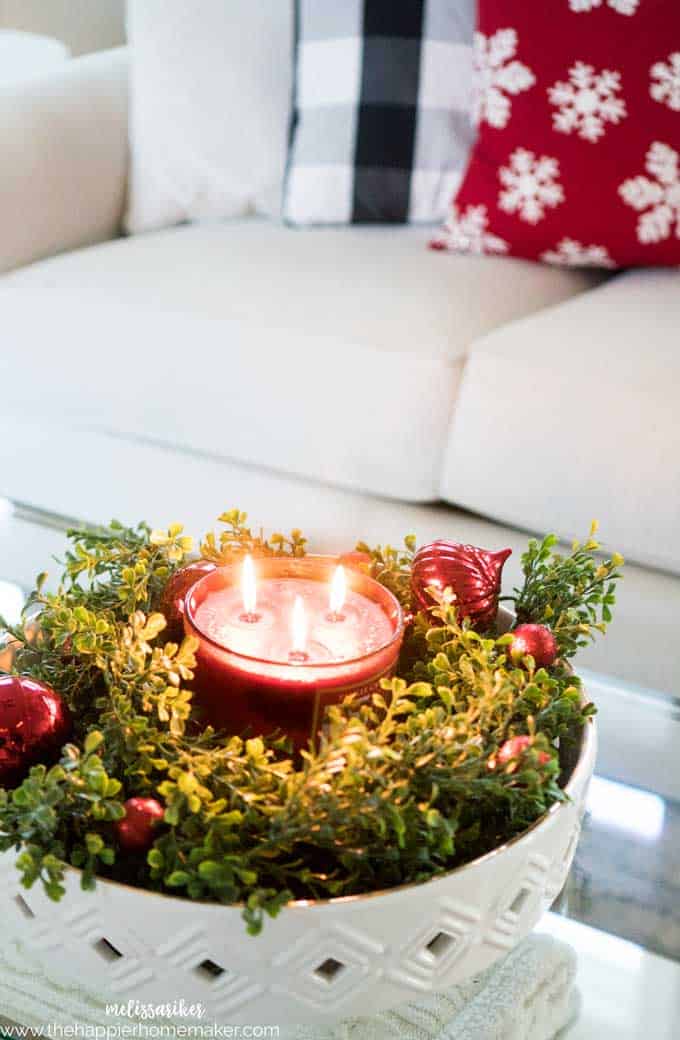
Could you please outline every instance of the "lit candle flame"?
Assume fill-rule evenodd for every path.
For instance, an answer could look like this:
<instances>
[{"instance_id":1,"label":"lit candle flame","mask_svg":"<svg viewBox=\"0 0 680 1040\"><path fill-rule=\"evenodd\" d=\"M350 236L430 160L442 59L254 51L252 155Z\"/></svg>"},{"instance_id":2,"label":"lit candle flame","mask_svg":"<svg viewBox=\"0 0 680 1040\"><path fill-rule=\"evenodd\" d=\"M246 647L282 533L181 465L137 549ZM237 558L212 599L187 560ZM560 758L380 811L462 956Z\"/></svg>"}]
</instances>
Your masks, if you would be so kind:
<instances>
[{"instance_id":1,"label":"lit candle flame","mask_svg":"<svg viewBox=\"0 0 680 1040\"><path fill-rule=\"evenodd\" d=\"M343 566L339 564L336 568L331 582L329 607L331 615L336 616L340 615L345 602L347 590L347 586L345 570Z\"/></svg>"},{"instance_id":2,"label":"lit candle flame","mask_svg":"<svg viewBox=\"0 0 680 1040\"><path fill-rule=\"evenodd\" d=\"M246 555L243 562L242 575L242 592L244 613L249 616L255 615L257 606L257 586L253 561L251 555Z\"/></svg>"},{"instance_id":3,"label":"lit candle flame","mask_svg":"<svg viewBox=\"0 0 680 1040\"><path fill-rule=\"evenodd\" d=\"M301 596L295 596L292 619L292 655L305 656L308 636L308 623L303 600Z\"/></svg>"}]
</instances>

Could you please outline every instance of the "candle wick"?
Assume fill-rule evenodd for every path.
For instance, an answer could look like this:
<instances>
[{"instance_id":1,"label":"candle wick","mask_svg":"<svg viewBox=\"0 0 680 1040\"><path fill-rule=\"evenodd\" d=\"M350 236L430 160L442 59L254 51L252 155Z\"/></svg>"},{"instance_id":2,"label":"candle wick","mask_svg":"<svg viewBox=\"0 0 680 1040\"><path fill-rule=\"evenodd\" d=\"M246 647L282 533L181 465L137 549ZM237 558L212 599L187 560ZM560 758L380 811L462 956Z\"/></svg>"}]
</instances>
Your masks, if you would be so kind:
<instances>
[{"instance_id":1,"label":"candle wick","mask_svg":"<svg viewBox=\"0 0 680 1040\"><path fill-rule=\"evenodd\" d=\"M337 623L345 621L345 615L340 612L332 610L326 615L326 620L332 623Z\"/></svg>"},{"instance_id":2,"label":"candle wick","mask_svg":"<svg viewBox=\"0 0 680 1040\"><path fill-rule=\"evenodd\" d=\"M256 623L261 620L262 615L256 612L245 611L239 615L239 621L246 623L252 624Z\"/></svg>"}]
</instances>

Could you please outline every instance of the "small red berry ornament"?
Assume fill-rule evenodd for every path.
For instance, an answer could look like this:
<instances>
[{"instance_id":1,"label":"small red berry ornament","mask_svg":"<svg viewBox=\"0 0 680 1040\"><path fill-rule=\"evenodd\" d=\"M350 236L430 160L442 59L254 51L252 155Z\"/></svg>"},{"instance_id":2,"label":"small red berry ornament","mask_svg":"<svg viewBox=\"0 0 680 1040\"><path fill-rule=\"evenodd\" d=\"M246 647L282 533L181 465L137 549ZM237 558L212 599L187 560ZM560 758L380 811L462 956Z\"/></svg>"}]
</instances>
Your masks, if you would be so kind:
<instances>
[{"instance_id":1,"label":"small red berry ornament","mask_svg":"<svg viewBox=\"0 0 680 1040\"><path fill-rule=\"evenodd\" d=\"M512 641L509 645L508 652L513 661L520 661L525 655L531 655L537 667L548 667L556 661L558 656L558 646L555 637L550 629L543 624L526 623L518 626L512 633Z\"/></svg>"},{"instance_id":2,"label":"small red berry ornament","mask_svg":"<svg viewBox=\"0 0 680 1040\"><path fill-rule=\"evenodd\" d=\"M492 769L499 765L506 765L512 761L520 758L532 745L532 738L526 735L521 735L506 740L492 759L489 764ZM538 751L537 756L539 765L546 765L550 760L550 755L544 751Z\"/></svg>"},{"instance_id":3,"label":"small red berry ornament","mask_svg":"<svg viewBox=\"0 0 680 1040\"><path fill-rule=\"evenodd\" d=\"M417 607L425 612L435 604L427 592L428 587L435 587L443 590L450 586L456 597L455 604L460 620L467 617L475 628L485 629L492 625L497 614L503 564L511 554L511 548L493 552L473 546L439 540L419 549L414 558L412 572L412 590Z\"/></svg>"},{"instance_id":4,"label":"small red berry ornament","mask_svg":"<svg viewBox=\"0 0 680 1040\"><path fill-rule=\"evenodd\" d=\"M116 822L114 826L119 844L123 850L131 852L146 852L153 844L155 827L163 820L165 810L161 804L155 799L147 797L134 797L127 800L124 804L126 814L124 818Z\"/></svg>"},{"instance_id":5,"label":"small red berry ornament","mask_svg":"<svg viewBox=\"0 0 680 1040\"><path fill-rule=\"evenodd\" d=\"M188 592L198 580L217 569L215 564L209 561L201 559L195 561L176 571L166 585L161 598L160 609L166 618L167 624L164 634L165 640L180 643L184 637L184 618L185 600Z\"/></svg>"},{"instance_id":6,"label":"small red berry ornament","mask_svg":"<svg viewBox=\"0 0 680 1040\"><path fill-rule=\"evenodd\" d=\"M66 705L58 694L44 683L22 676L5 675L0 677L0 787L15 788L25 777L31 766L41 763L50 765L58 759L61 748L70 738L72 727L71 715Z\"/></svg>"}]
</instances>

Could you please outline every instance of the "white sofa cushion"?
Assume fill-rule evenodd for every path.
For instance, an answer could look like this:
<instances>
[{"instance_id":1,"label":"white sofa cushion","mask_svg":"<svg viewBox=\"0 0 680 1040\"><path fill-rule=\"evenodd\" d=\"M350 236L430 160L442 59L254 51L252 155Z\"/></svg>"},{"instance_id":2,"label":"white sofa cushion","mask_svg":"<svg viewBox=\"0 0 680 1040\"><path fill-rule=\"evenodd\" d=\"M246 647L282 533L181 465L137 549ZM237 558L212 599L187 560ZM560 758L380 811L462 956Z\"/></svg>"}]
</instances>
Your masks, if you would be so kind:
<instances>
[{"instance_id":1,"label":"white sofa cushion","mask_svg":"<svg viewBox=\"0 0 680 1040\"><path fill-rule=\"evenodd\" d=\"M132 167L127 227L132 231L161 227L187 220L211 217L241 216L253 211L274 212L280 209L292 90L292 4L286 0L260 0L256 3L231 0L129 0L128 27L132 56L130 136Z\"/></svg>"},{"instance_id":2,"label":"white sofa cushion","mask_svg":"<svg viewBox=\"0 0 680 1040\"><path fill-rule=\"evenodd\" d=\"M73 424L138 436L394 497L426 502L438 496L443 450L465 355L472 340L496 325L573 295L592 285L592 275L516 262L438 256L425 250L426 232L407 228L295 232L265 222L201 225L144 236L53 259L2 279L4 345L0 360L0 380L13 388L5 406L20 413L30 408ZM83 371L91 375L85 390Z\"/></svg>"},{"instance_id":3,"label":"white sofa cushion","mask_svg":"<svg viewBox=\"0 0 680 1040\"><path fill-rule=\"evenodd\" d=\"M125 0L66 0L7 0L2 0L0 7L0 26L24 31L41 33L64 41L74 56L120 46L124 43Z\"/></svg>"},{"instance_id":4,"label":"white sofa cushion","mask_svg":"<svg viewBox=\"0 0 680 1040\"><path fill-rule=\"evenodd\" d=\"M100 289L124 302L137 295L146 307L167 307L311 336L324 335L390 352L411 354L418 358L446 358L457 361L464 357L471 342L498 326L576 295L602 281L600 273L547 267L515 260L440 255L427 249L428 231L416 228L364 227L294 230L261 220L187 226L103 244L97 248L71 252L11 273L0 280L0 286Z\"/></svg>"},{"instance_id":5,"label":"white sofa cushion","mask_svg":"<svg viewBox=\"0 0 680 1040\"><path fill-rule=\"evenodd\" d=\"M638 561L680 573L680 424L679 413L680 361L680 270L650 270L625 273L591 292L493 332L472 348L451 428L441 490L448 501L529 529L552 529L567 537L582 535L593 517L600 518L609 543Z\"/></svg>"}]
</instances>

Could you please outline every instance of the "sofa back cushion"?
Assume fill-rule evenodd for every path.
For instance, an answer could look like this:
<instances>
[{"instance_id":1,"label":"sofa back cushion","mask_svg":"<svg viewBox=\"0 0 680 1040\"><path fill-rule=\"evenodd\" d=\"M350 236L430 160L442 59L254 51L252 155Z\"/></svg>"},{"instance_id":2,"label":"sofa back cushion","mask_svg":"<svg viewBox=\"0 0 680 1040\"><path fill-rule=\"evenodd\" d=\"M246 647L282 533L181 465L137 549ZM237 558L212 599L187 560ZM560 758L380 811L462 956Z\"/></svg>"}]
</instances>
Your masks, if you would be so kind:
<instances>
[{"instance_id":1,"label":"sofa back cushion","mask_svg":"<svg viewBox=\"0 0 680 1040\"><path fill-rule=\"evenodd\" d=\"M131 185L126 227L134 232L195 219L218 218L279 211L289 122L292 64L292 4L286 0L259 0L255 3L229 0L129 0L128 30L133 52L131 107Z\"/></svg>"},{"instance_id":2,"label":"sofa back cushion","mask_svg":"<svg viewBox=\"0 0 680 1040\"><path fill-rule=\"evenodd\" d=\"M50 36L63 41L74 56L121 46L125 41L125 0L48 0L3 0L0 4L0 30L8 29Z\"/></svg>"}]
</instances>

